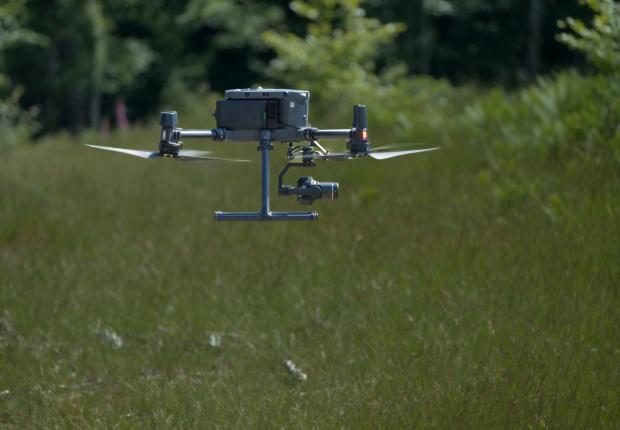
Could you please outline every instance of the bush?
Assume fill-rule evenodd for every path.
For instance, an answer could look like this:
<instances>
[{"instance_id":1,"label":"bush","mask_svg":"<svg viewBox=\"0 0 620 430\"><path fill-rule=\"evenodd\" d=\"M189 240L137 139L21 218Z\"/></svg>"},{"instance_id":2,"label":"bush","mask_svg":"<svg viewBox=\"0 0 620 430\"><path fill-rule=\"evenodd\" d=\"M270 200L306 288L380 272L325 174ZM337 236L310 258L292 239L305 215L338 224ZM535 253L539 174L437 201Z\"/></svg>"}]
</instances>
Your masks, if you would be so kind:
<instances>
[{"instance_id":1,"label":"bush","mask_svg":"<svg viewBox=\"0 0 620 430\"><path fill-rule=\"evenodd\" d=\"M2 130L2 138L0 141L0 150L4 150L11 146L28 140L32 134L36 131L38 127L35 118L35 110L25 111L20 107L18 102L21 94L19 90L15 90L9 97L0 99L0 130Z\"/></svg>"},{"instance_id":2,"label":"bush","mask_svg":"<svg viewBox=\"0 0 620 430\"><path fill-rule=\"evenodd\" d=\"M467 108L463 118L462 126L468 130L468 134L475 143L487 142L495 146L504 147L511 153L529 148L543 151L550 155L556 156L562 153L577 153L581 154L603 150L611 138L616 134L620 113L618 98L620 94L620 86L615 79L602 76L584 77L572 72L564 72L551 78L547 77L539 78L536 84L511 95L499 89Z\"/></svg>"},{"instance_id":3,"label":"bush","mask_svg":"<svg viewBox=\"0 0 620 430\"><path fill-rule=\"evenodd\" d=\"M574 72L565 72L552 77L539 78L536 84L510 95L500 89L467 107L458 127L470 142L480 147L485 159L485 166L479 177L481 183L489 189L489 194L500 207L509 208L524 202L531 201L538 203L554 221L561 205L561 198L551 192L550 179L544 177L532 178L527 175L529 163L556 161L555 165L577 170L591 164L620 163L620 82L617 78L620 67L620 4L610 0L586 0L581 2L590 7L595 14L591 28L578 19L569 18L559 23L560 27L574 32L557 35L559 40L584 53L600 73L593 76L582 76Z\"/></svg>"},{"instance_id":4,"label":"bush","mask_svg":"<svg viewBox=\"0 0 620 430\"><path fill-rule=\"evenodd\" d=\"M480 177L481 184L489 187L490 194L501 207L512 207L522 202L530 200L545 204L549 197L547 179L527 177L528 164L533 162L546 163L553 161L560 166L600 164L610 161L620 164L620 82L608 76L583 77L573 72L565 72L550 78L540 78L537 84L510 95L498 89L486 97L467 107L457 127L470 143L479 147L485 161ZM554 200L557 206L557 195Z\"/></svg>"}]
</instances>

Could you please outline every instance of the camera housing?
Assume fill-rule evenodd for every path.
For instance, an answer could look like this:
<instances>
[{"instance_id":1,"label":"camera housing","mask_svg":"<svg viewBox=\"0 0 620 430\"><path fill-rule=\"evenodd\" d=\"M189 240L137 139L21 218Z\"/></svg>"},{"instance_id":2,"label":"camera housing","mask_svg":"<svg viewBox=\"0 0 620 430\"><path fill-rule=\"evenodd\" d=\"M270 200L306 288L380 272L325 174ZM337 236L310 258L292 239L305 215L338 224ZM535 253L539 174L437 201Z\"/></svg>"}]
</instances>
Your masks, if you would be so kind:
<instances>
[{"instance_id":1,"label":"camera housing","mask_svg":"<svg viewBox=\"0 0 620 430\"><path fill-rule=\"evenodd\" d=\"M297 186L292 192L297 195L297 200L300 204L309 205L313 203L317 199L336 200L339 196L339 184L336 182L320 182L311 177L307 176L298 179Z\"/></svg>"}]
</instances>

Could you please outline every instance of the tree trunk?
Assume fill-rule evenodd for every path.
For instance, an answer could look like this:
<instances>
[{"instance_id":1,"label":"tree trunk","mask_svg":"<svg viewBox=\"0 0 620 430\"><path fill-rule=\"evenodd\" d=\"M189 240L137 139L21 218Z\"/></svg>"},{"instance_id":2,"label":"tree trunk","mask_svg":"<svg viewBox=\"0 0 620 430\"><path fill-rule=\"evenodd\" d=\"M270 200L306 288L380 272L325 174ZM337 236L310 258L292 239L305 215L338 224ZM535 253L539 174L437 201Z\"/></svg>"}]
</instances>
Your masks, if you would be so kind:
<instances>
[{"instance_id":1,"label":"tree trunk","mask_svg":"<svg viewBox=\"0 0 620 430\"><path fill-rule=\"evenodd\" d=\"M409 0L404 6L404 12L403 17L408 26L403 45L403 51L406 57L407 63L413 72L427 74L429 71L429 56L428 47L429 33L427 24L425 19L424 0Z\"/></svg>"},{"instance_id":2,"label":"tree trunk","mask_svg":"<svg viewBox=\"0 0 620 430\"><path fill-rule=\"evenodd\" d=\"M542 0L530 0L529 21L528 53L527 64L528 76L531 82L535 79L540 70L540 52L542 23Z\"/></svg>"},{"instance_id":3,"label":"tree trunk","mask_svg":"<svg viewBox=\"0 0 620 430\"><path fill-rule=\"evenodd\" d=\"M94 43L92 61L92 73L90 86L89 103L89 126L98 130L101 120L101 111L102 89L105 65L107 58L107 37L105 25L105 20L99 0L89 0L87 12L92 30Z\"/></svg>"}]
</instances>

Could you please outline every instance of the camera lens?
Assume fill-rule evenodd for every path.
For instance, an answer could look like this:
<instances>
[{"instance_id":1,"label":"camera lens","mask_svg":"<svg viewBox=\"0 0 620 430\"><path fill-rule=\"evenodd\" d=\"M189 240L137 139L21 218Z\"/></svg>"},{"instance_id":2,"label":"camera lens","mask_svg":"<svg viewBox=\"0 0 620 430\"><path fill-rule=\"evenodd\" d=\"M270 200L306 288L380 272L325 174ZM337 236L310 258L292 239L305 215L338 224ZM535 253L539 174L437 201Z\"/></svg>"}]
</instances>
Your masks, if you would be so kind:
<instances>
[{"instance_id":1,"label":"camera lens","mask_svg":"<svg viewBox=\"0 0 620 430\"><path fill-rule=\"evenodd\" d=\"M322 198L332 200L338 199L339 195L339 184L336 182L320 182L318 183L321 188L323 193Z\"/></svg>"},{"instance_id":2,"label":"camera lens","mask_svg":"<svg viewBox=\"0 0 620 430\"><path fill-rule=\"evenodd\" d=\"M336 200L339 196L339 184L336 182L320 182L315 180L311 177L301 177L297 183L297 199L302 204L311 204L314 200L319 199Z\"/></svg>"}]
</instances>

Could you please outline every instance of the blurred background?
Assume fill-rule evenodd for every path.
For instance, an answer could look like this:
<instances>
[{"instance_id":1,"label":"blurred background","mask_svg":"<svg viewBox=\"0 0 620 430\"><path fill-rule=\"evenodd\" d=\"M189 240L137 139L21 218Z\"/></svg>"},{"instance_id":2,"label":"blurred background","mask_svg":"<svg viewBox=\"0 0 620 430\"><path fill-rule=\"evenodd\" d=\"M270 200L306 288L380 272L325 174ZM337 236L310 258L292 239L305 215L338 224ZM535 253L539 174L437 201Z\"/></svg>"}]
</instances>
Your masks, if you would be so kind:
<instances>
[{"instance_id":1,"label":"blurred background","mask_svg":"<svg viewBox=\"0 0 620 430\"><path fill-rule=\"evenodd\" d=\"M124 127L153 118L163 105L193 102L212 92L255 85L303 86L318 90L328 86L342 97L354 92L348 85L353 66L355 84L375 89L377 84L398 85L415 75L446 81L454 85L501 86L512 89L532 82L536 77L569 68L587 70L583 57L556 39L558 21L569 16L589 20L593 11L575 1L543 0L513 1L380 0L356 1L264 1L260 0L106 1L43 1L5 0L0 8L0 95L3 105L1 124L14 127L25 121L24 116L34 119L31 132L38 136L65 129L77 132L88 129ZM317 98L329 91L317 91Z\"/></svg>"},{"instance_id":2,"label":"blurred background","mask_svg":"<svg viewBox=\"0 0 620 430\"><path fill-rule=\"evenodd\" d=\"M0 428L617 428L620 414L620 3L608 0L0 0ZM179 163L168 160L144 160L85 148L84 143L154 150L159 141L158 112L177 109L181 128L212 128L215 103L225 89L258 85L311 90L310 123L318 127L349 127L354 103L367 104L372 144L410 143L415 147L440 146L442 150L386 161L322 162L310 172L317 180L341 182L339 201L316 201L319 223L213 224L213 210L256 210L259 205L260 164ZM184 147L259 161L254 145L188 140ZM284 165L285 147L276 144L272 157L272 175ZM300 210L295 201L273 197L273 210ZM345 142L332 141L328 148L342 151Z\"/></svg>"}]
</instances>

